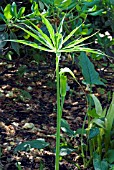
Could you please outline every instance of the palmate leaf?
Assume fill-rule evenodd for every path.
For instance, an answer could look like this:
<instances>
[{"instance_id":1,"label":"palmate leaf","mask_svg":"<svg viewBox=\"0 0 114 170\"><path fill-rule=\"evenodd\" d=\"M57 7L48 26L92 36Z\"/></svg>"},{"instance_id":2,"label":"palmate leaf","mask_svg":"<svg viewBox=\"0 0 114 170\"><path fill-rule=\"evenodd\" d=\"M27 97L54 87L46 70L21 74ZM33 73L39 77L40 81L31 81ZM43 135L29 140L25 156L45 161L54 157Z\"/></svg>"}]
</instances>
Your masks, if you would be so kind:
<instances>
[{"instance_id":1,"label":"palmate leaf","mask_svg":"<svg viewBox=\"0 0 114 170\"><path fill-rule=\"evenodd\" d=\"M83 38L75 40L67 45L66 47L62 48L62 45L71 38L74 34L80 27L82 24L78 27L73 30L65 39L63 39L62 32L62 27L65 16L63 18L60 24L56 33L56 35L53 28L49 21L43 16L41 16L42 18L43 23L45 24L48 31L50 35L50 38L39 28L30 21L28 20L27 20L29 25L29 22L33 27L30 26L24 23L22 24L23 26L16 25L12 25L20 29L21 29L29 35L41 43L45 47L41 46L38 46L38 44L31 42L31 45L29 40L29 42L21 40L17 41L17 39L16 42L31 46L32 47L37 48L41 50L57 53L66 52L75 52L75 51L79 52L81 51L88 52L100 55L104 55L104 53L103 53L99 50L83 47L84 46L88 44L80 44L80 43L94 35L94 34L90 36ZM14 42L15 40L9 40ZM27 28L23 27L24 26L27 26L25 27Z\"/></svg>"},{"instance_id":2,"label":"palmate leaf","mask_svg":"<svg viewBox=\"0 0 114 170\"><path fill-rule=\"evenodd\" d=\"M100 78L98 72L95 71L94 66L84 52L81 52L80 56L79 57L79 64L82 70L82 73L84 77L86 83L92 85L94 84L99 85L104 85L104 84L101 80L100 82Z\"/></svg>"},{"instance_id":3,"label":"palmate leaf","mask_svg":"<svg viewBox=\"0 0 114 170\"><path fill-rule=\"evenodd\" d=\"M46 46L51 48L47 41L39 33L38 31L29 26L28 25L24 24L27 28L29 28L31 31L28 30L20 26L17 25L14 25L16 27L21 29L35 39L40 42L42 44ZM33 33L33 32L35 32ZM32 32L31 31L32 31Z\"/></svg>"},{"instance_id":4,"label":"palmate leaf","mask_svg":"<svg viewBox=\"0 0 114 170\"><path fill-rule=\"evenodd\" d=\"M39 41L44 45L50 48L51 49L53 49L54 48L49 37L45 34L43 33L41 29L39 29L39 31L33 28L32 27L25 24L27 28L28 28L38 37L36 38L41 40ZM44 43L43 44L43 42L44 42Z\"/></svg>"}]
</instances>

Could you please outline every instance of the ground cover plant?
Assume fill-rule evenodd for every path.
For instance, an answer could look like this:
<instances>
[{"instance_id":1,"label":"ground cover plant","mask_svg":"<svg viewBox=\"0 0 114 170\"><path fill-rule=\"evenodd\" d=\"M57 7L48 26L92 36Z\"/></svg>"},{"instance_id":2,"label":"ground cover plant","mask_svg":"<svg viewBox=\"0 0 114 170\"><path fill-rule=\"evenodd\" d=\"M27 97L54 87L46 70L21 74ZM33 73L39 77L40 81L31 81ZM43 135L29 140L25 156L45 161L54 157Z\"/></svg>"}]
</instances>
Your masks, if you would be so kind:
<instances>
[{"instance_id":1,"label":"ground cover plant","mask_svg":"<svg viewBox=\"0 0 114 170\"><path fill-rule=\"evenodd\" d=\"M109 160L113 153L113 142L112 136L110 136L113 131L113 111L114 107L113 100L113 95L110 99L110 101L112 97L112 102L108 110L102 111L102 107L98 99L93 94L93 87L96 85L106 89L105 80L101 80L99 74L95 70L94 66L88 57L92 53L93 53L92 57L97 60L106 57L111 63L113 59L105 54L98 49L96 50L89 47L91 42L87 43L88 39L93 39L94 36L99 36L98 31L91 35L92 29L88 30L86 26L86 21L80 20L81 15L74 19L73 17L73 22L75 19L80 21L75 27L73 25L69 27L65 24L65 20L71 14L75 15L74 4L70 1L62 2L64 1L58 2L54 1L55 8L55 12L54 19L60 17L58 23L56 19L53 24L49 14L50 6L46 12L44 12L45 6L46 4L42 2L32 2L31 0L33 13L34 14L26 16L21 16L25 19L14 22L10 22L10 29L15 30L13 29L21 30L25 32L24 37L27 40L20 40L14 37L9 40L4 40L8 37L2 38L1 45L3 44L2 48L5 46L7 41L13 43L18 42L16 43L27 45L36 49L35 51L30 51L35 53L34 59L36 60L31 63L37 63L38 67L35 71L39 71L39 63L41 61L39 54L39 50L41 56L43 55L42 51L47 52L49 56L51 53L55 53L53 62L56 69L56 73L57 93L57 126L54 137L56 137L56 144L54 153L56 158L55 161L55 169L59 169L60 160L64 156L75 152L75 154L80 151L79 157L82 158L83 167L75 162L74 168L75 166L79 169L92 167L102 169L102 167L106 169L113 168L113 159ZM82 128L78 129L72 130L66 120L62 118L62 110L64 110L64 104L67 91L74 93L76 93L69 88L67 80L69 80L68 72L72 76L74 80L81 89L82 93L85 97L85 101L87 106L85 106L86 110L85 119L82 123ZM26 140L19 145L15 149L15 153L22 151L28 151L34 148L40 150L50 146L50 143L45 141L45 140L41 138L36 140ZM72 72L70 68L65 66L61 67L62 53L71 53L70 58L71 56L72 64L78 62L78 67L81 68L82 74L84 78L83 82L77 80L78 77ZM20 90L16 90L8 94L9 97L13 97L14 93L18 93L18 99L14 100L24 102L32 99L32 97L28 91L30 91L32 87L28 87L27 91L21 89L21 84L17 86L20 86ZM60 129L71 139L75 140L77 135L81 135L80 140L81 143L78 148L72 147L66 143L67 139L61 136ZM82 4L78 2L78 5L86 5L84 10L85 14L82 15L84 20L86 20L87 14L89 11L93 12L93 16L97 16L101 15L104 9L96 11L97 7L88 11L88 7L91 7L90 3L86 4L86 2L82 1ZM18 64L20 65L16 74L21 78L28 73L28 64L22 65ZM25 129L30 129L34 127L34 124L27 123L22 127ZM8 128L2 121L0 126L9 133ZM8 11L14 9L15 3L11 5L7 5ZM66 26L72 31L66 31L63 35L63 31ZM41 160L39 169L45 168ZM21 170L21 165L18 163L16 163L16 167ZM81 11L80 6L75 5L77 10ZM98 43L102 40L97 39L97 44L99 44L99 49L101 44ZM113 38L109 42L113 46ZM84 135L86 135L86 144L84 141ZM69 14L65 14L66 11L70 11ZM3 72L1 75L3 76L7 72ZM85 127L86 121L88 125L86 129ZM7 58L11 62L12 58ZM6 15L5 12L7 10L4 10L4 15ZM38 5L41 7L39 11ZM105 138L105 142L101 139ZM79 56L77 61L76 56ZM49 20L45 18L48 16ZM85 85L81 85L81 82ZM107 141L107 135L109 139ZM105 156L102 156L104 152ZM41 14L40 10L43 11ZM72 6L69 8L70 4ZM20 9L25 9L24 7ZM84 36L82 39L82 34ZM65 11L61 14L62 11ZM74 13L70 13L71 11ZM10 17L8 21L9 23ZM2 163L1 166L3 168ZM2 156L2 150L1 153Z\"/></svg>"}]
</instances>

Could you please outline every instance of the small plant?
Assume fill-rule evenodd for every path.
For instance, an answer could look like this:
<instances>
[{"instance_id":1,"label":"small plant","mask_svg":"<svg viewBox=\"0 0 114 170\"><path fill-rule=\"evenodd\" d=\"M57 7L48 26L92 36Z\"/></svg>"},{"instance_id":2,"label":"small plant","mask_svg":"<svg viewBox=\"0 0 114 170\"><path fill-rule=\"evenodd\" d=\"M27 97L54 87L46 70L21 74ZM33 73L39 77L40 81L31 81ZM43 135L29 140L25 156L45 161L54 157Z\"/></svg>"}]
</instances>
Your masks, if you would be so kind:
<instances>
[{"instance_id":1,"label":"small plant","mask_svg":"<svg viewBox=\"0 0 114 170\"><path fill-rule=\"evenodd\" d=\"M100 102L94 94L90 94L90 96L93 100L95 107L95 108L88 109L88 114L87 112L90 121L88 122L88 126L87 130L89 147L91 161L93 158L93 163L95 170L97 169L97 167L102 167L100 166L104 165L105 169L108 170L110 163L111 165L114 161L113 152L114 152L114 148L112 136L113 135L110 135L114 133L113 129L114 129L113 125L114 121L114 94L113 92L112 101L108 109L106 108L103 110ZM100 168L98 169L102 170L102 168ZM97 163L95 162L98 161Z\"/></svg>"},{"instance_id":2,"label":"small plant","mask_svg":"<svg viewBox=\"0 0 114 170\"><path fill-rule=\"evenodd\" d=\"M28 20L28 24L22 23L17 25L15 24L11 25L13 26L24 31L24 32L28 34L37 41L37 43L32 41L20 40L11 40L9 41L20 43L38 49L42 51L46 51L48 52L55 53L56 57L55 59L56 61L56 72L57 92L57 120L56 139L56 152L55 169L58 170L59 170L60 147L60 132L61 124L62 112L64 101L66 95L67 77L67 73L71 73L70 74L77 82L76 78L73 73L69 68L61 68L61 70L59 69L60 65L59 60L60 62L61 53L74 52L79 52L84 51L82 52L87 52L104 55L102 52L86 47L85 48L86 44L80 44L85 40L95 35L96 33L90 36L85 37L83 38L79 38L75 40L69 41L74 35L81 25L70 32L70 34L65 37L62 35L63 29L64 16L60 23L59 27L57 28L56 33L50 22L42 15L41 14L42 22L46 27L49 33L49 36L48 36L38 27L32 22Z\"/></svg>"}]
</instances>

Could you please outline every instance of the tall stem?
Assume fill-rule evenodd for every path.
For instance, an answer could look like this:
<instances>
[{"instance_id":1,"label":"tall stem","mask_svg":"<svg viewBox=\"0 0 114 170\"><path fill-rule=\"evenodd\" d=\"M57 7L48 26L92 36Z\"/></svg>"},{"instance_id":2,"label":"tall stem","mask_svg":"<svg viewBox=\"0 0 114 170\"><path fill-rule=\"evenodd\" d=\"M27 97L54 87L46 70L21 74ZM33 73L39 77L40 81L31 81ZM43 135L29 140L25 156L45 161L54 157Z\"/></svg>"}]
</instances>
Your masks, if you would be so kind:
<instances>
[{"instance_id":1,"label":"tall stem","mask_svg":"<svg viewBox=\"0 0 114 170\"><path fill-rule=\"evenodd\" d=\"M57 88L57 123L56 138L56 153L55 166L55 170L59 170L59 161L60 147L60 134L61 120L61 115L60 100L60 84L59 69L59 60L60 54L57 53L56 56L56 74Z\"/></svg>"}]
</instances>

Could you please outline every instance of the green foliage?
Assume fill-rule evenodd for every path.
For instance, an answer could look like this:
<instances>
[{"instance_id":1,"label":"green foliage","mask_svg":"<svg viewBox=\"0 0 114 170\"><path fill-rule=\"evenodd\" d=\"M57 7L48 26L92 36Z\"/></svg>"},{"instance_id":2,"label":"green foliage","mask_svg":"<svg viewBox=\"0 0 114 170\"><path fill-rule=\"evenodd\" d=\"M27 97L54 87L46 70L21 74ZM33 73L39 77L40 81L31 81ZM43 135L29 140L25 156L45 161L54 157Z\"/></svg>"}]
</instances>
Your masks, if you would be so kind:
<instances>
[{"instance_id":1,"label":"green foliage","mask_svg":"<svg viewBox=\"0 0 114 170\"><path fill-rule=\"evenodd\" d=\"M40 149L44 149L45 147L49 146L49 143L45 142L45 140L43 139L39 139L35 140L24 142L19 145L15 148L14 152L21 151L27 151L31 149L32 148Z\"/></svg>"},{"instance_id":2,"label":"green foliage","mask_svg":"<svg viewBox=\"0 0 114 170\"><path fill-rule=\"evenodd\" d=\"M91 128L89 134L88 138L89 140L95 137L100 133L99 128L95 127L96 128Z\"/></svg>"},{"instance_id":3,"label":"green foliage","mask_svg":"<svg viewBox=\"0 0 114 170\"><path fill-rule=\"evenodd\" d=\"M74 136L75 134L75 132L71 130L69 125L67 121L65 119L61 119L61 128L63 132L64 132L69 136Z\"/></svg>"},{"instance_id":4,"label":"green foliage","mask_svg":"<svg viewBox=\"0 0 114 170\"><path fill-rule=\"evenodd\" d=\"M27 71L27 66L25 65L23 65L19 67L17 73L19 77L25 76L24 75Z\"/></svg>"},{"instance_id":5,"label":"green foliage","mask_svg":"<svg viewBox=\"0 0 114 170\"><path fill-rule=\"evenodd\" d=\"M95 106L96 114L100 117L104 116L101 104L100 102L94 94L90 94L90 95L92 98L94 102ZM102 114L103 114L103 115L102 116Z\"/></svg>"},{"instance_id":6,"label":"green foliage","mask_svg":"<svg viewBox=\"0 0 114 170\"><path fill-rule=\"evenodd\" d=\"M62 7L62 10L68 8L66 7L70 7L68 6L71 4L72 0L65 0L67 1L61 0L54 0L54 6L61 9Z\"/></svg>"},{"instance_id":7,"label":"green foliage","mask_svg":"<svg viewBox=\"0 0 114 170\"><path fill-rule=\"evenodd\" d=\"M109 149L106 155L106 157L107 161L111 164L114 163L114 149L109 150L111 149Z\"/></svg>"},{"instance_id":8,"label":"green foliage","mask_svg":"<svg viewBox=\"0 0 114 170\"><path fill-rule=\"evenodd\" d=\"M3 48L5 46L7 42L3 40L8 39L8 33L7 32L3 32L3 34L1 31L0 36L0 48Z\"/></svg>"},{"instance_id":9,"label":"green foliage","mask_svg":"<svg viewBox=\"0 0 114 170\"><path fill-rule=\"evenodd\" d=\"M99 85L103 85L105 84L101 81L100 80L98 72L95 71L94 66L84 52L81 52L80 56L79 57L79 65L81 66L83 77L84 75L85 82L86 84L93 85L94 84Z\"/></svg>"},{"instance_id":10,"label":"green foliage","mask_svg":"<svg viewBox=\"0 0 114 170\"><path fill-rule=\"evenodd\" d=\"M15 52L19 55L20 55L20 51L19 53L20 48L18 43L12 42L11 41L11 45ZM17 37L15 33L11 31L10 32L10 39L17 39Z\"/></svg>"},{"instance_id":11,"label":"green foliage","mask_svg":"<svg viewBox=\"0 0 114 170\"><path fill-rule=\"evenodd\" d=\"M65 156L71 154L71 153L76 151L76 149L70 148L68 146L66 147L61 147L60 150L60 156Z\"/></svg>"},{"instance_id":12,"label":"green foliage","mask_svg":"<svg viewBox=\"0 0 114 170\"><path fill-rule=\"evenodd\" d=\"M20 7L14 2L11 4L7 4L4 8L1 8L0 15L0 47L1 49L5 48L7 39L11 44L11 48L20 56L21 51L19 43L23 45L27 45L36 49L38 53L33 56L38 65L42 60L39 54L43 51L54 53L56 54L56 71L57 93L57 124L56 147L56 170L59 170L59 155L63 156L75 151L75 149L68 146L61 147L60 142L60 129L70 137L75 137L76 134L81 135L81 147L83 147L82 138L83 135L87 135L88 142L89 146L87 146L88 150L90 153L90 163L93 158L93 165L95 170L104 170L113 169L112 163L114 162L113 157L113 143L111 146L111 134L113 130L114 96L108 110L105 108L103 111L102 105L95 95L91 94L90 93L88 102L92 102L94 104L88 103L89 106L87 114L88 118L88 129L78 129L75 131L71 130L67 121L62 118L62 111L67 88L67 72L71 75L79 85L80 85L72 71L66 67L59 70L59 64L61 53L71 53L76 52L79 56L79 64L81 68L84 79L86 85L92 87L92 85L104 85L94 67L87 54L92 52L92 59L99 60L105 56L105 54L99 50L90 48L92 42L98 43L94 45L100 49L101 49L109 55L110 50L113 55L113 51L114 40L113 36L114 28L114 4L113 0L93 0L95 1L87 0L43 0L30 0L31 12L25 7ZM15 151L29 150L31 147L40 149L49 145L43 140L34 140L32 141L27 141L16 147ZM24 102L31 99L31 95L25 90L20 90L19 99ZM27 66L20 66L17 73L20 78L27 72ZM8 60L12 60L12 56L8 50L7 56ZM81 152L82 157L84 158L83 148ZM101 32L105 33L103 38ZM106 35L106 31L108 31L109 35ZM88 161L86 165L89 165Z\"/></svg>"},{"instance_id":13,"label":"green foliage","mask_svg":"<svg viewBox=\"0 0 114 170\"><path fill-rule=\"evenodd\" d=\"M26 90L21 90L19 95L18 96L19 99L24 102L27 100L30 100L32 97L29 92L25 91Z\"/></svg>"},{"instance_id":14,"label":"green foliage","mask_svg":"<svg viewBox=\"0 0 114 170\"><path fill-rule=\"evenodd\" d=\"M109 169L109 165L108 165L107 161L103 160L101 162L101 159L99 155L95 152L93 155L93 165L95 170L108 170Z\"/></svg>"},{"instance_id":15,"label":"green foliage","mask_svg":"<svg viewBox=\"0 0 114 170\"><path fill-rule=\"evenodd\" d=\"M95 104L95 108L96 114L95 113L93 117L92 114L92 112L88 115L92 117L91 123L90 121L88 129L87 131L89 131L88 136L89 142L90 140L90 145L91 151L93 155L93 164L95 169L99 168L99 170L102 170L102 166L103 167L107 169L108 168L107 165L110 166L107 164L111 164L114 162L113 155L113 149L114 149L113 145L111 145L112 138L111 133L113 130L114 114L113 116L114 110L114 94L113 92L112 101L108 109L109 110L105 109L102 112L102 107L99 100L92 94L91 95L92 99L93 98ZM102 162L101 160L102 156L106 161L104 163L104 159ZM103 151L105 148L105 153L103 156Z\"/></svg>"}]
</instances>

